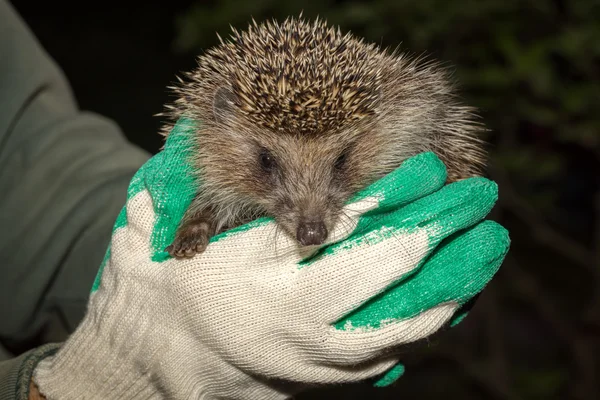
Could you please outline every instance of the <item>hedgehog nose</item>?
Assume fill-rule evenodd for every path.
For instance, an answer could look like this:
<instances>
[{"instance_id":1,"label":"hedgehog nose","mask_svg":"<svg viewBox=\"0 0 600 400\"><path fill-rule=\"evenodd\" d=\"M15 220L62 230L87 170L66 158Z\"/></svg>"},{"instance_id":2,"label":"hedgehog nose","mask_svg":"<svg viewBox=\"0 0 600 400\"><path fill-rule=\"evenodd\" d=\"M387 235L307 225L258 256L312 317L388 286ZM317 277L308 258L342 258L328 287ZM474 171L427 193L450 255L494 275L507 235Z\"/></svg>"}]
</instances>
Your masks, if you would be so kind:
<instances>
[{"instance_id":1,"label":"hedgehog nose","mask_svg":"<svg viewBox=\"0 0 600 400\"><path fill-rule=\"evenodd\" d=\"M313 245L319 245L323 243L327 237L328 232L323 222L304 222L306 223L301 223L298 227L296 236L299 243L304 246Z\"/></svg>"}]
</instances>

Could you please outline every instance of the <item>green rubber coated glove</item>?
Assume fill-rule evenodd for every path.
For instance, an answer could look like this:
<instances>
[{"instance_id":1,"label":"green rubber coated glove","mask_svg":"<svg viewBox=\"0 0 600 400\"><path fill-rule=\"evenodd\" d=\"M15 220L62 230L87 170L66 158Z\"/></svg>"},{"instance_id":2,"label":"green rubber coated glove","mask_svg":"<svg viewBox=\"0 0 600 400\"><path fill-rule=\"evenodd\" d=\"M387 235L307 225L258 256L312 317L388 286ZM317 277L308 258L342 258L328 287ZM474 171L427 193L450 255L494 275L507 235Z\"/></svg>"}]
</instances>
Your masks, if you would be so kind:
<instances>
[{"instance_id":1,"label":"green rubber coated glove","mask_svg":"<svg viewBox=\"0 0 600 400\"><path fill-rule=\"evenodd\" d=\"M146 163L131 181L126 204L116 222L111 243L92 289L87 314L78 328L56 355L39 363L34 376L41 392L51 398L69 399L172 398L286 399L314 385L338 384L379 377L376 386L388 385L402 374L401 353L397 351L401 346L427 337L464 315L464 305L481 291L497 271L510 245L507 233L500 225L484 220L497 200L497 185L480 177L446 185L446 170L440 160L432 153L420 154L404 162L400 168L358 193L345 207L346 221L333 229L326 244L311 250L299 248L295 240L284 235L273 236L275 222L270 218L262 218L213 237L205 252L191 259L175 260L163 250L172 242L179 222L198 188L189 163L195 124L182 118L170 134L163 150Z\"/></svg>"}]
</instances>

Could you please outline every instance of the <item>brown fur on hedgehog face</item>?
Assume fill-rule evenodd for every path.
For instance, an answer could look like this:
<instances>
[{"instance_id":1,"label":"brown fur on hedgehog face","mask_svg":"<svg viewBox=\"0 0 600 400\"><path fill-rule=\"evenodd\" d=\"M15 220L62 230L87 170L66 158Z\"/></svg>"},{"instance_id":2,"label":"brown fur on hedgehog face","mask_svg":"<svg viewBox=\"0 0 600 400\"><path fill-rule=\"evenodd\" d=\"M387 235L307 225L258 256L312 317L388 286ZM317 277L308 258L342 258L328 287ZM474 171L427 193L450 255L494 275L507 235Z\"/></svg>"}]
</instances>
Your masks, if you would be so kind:
<instances>
[{"instance_id":1,"label":"brown fur on hedgehog face","mask_svg":"<svg viewBox=\"0 0 600 400\"><path fill-rule=\"evenodd\" d=\"M253 24L245 33L234 32L231 41L223 42L199 58L199 68L188 75L189 80L176 89L179 98L167 111L174 121L184 114L200 122L195 161L202 180L202 190L193 206L199 208L210 206L219 224L231 226L260 215L271 215L291 234L300 237L299 229L307 222L323 223L326 232L340 219L340 209L347 198L371 182L398 167L406 158L424 151L433 151L447 164L449 182L479 174L485 161L481 142L477 135L483 128L474 121L473 110L457 102L448 74L435 63L421 63L401 55L393 55L317 21L313 23L291 18L281 23Z\"/></svg>"},{"instance_id":2,"label":"brown fur on hedgehog face","mask_svg":"<svg viewBox=\"0 0 600 400\"><path fill-rule=\"evenodd\" d=\"M201 176L207 193L214 193L210 188L220 191L220 204L248 204L249 209L256 207L260 213L275 217L280 226L303 244L312 244L301 232L303 227L322 224L324 239L341 217L340 210L351 195L381 175L379 157L383 153L373 132L376 128L377 119L373 117L331 130L326 134L309 135L275 132L248 122L235 106L227 110L215 108L216 116L214 125L201 128L198 133L198 164L202 166ZM221 219L227 220L229 216L225 215Z\"/></svg>"}]
</instances>

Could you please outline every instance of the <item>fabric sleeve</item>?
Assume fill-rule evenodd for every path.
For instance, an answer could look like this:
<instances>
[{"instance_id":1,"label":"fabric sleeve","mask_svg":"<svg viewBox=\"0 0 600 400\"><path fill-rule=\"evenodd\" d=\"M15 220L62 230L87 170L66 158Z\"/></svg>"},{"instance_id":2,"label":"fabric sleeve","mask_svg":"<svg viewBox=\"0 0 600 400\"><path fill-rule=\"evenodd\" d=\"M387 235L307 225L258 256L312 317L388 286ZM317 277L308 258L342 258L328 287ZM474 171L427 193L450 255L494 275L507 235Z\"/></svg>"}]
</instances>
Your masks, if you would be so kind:
<instances>
[{"instance_id":1,"label":"fabric sleeve","mask_svg":"<svg viewBox=\"0 0 600 400\"><path fill-rule=\"evenodd\" d=\"M125 202L128 183L133 175L150 155L127 141L117 125L107 118L80 110L62 71L45 51L13 7L5 0L0 0L0 227L0 347L5 348L4 354L18 355L44 343L63 341L75 328L83 316L91 286L110 239L112 225Z\"/></svg>"}]
</instances>

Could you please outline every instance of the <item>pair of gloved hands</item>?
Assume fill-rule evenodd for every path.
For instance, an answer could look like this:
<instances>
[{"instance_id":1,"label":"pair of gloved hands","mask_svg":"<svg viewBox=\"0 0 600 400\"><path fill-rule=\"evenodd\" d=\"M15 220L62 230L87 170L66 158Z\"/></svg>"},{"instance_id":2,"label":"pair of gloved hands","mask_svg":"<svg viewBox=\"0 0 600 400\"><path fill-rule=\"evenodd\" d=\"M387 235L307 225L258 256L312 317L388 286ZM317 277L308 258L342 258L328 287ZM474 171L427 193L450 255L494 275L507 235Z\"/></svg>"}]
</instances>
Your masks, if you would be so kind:
<instances>
[{"instance_id":1,"label":"pair of gloved hands","mask_svg":"<svg viewBox=\"0 0 600 400\"><path fill-rule=\"evenodd\" d=\"M39 363L33 379L48 399L284 399L315 385L351 382L379 376L376 386L390 384L403 373L398 346L427 337L464 314L463 305L481 291L497 271L510 245L507 233L500 225L484 220L497 199L497 185L480 177L445 186L446 168L431 152L408 159L399 169L357 194L344 210L349 217L333 231L328 242L312 254L301 253L292 239L275 233L273 220L264 218L214 237L204 253L192 259L174 260L164 250L172 240L178 224L197 187L188 160L194 128L192 121L181 120L168 137L164 150L148 161L131 180L126 204L115 225L111 243L92 290L88 312L79 327L56 355Z\"/></svg>"}]
</instances>

